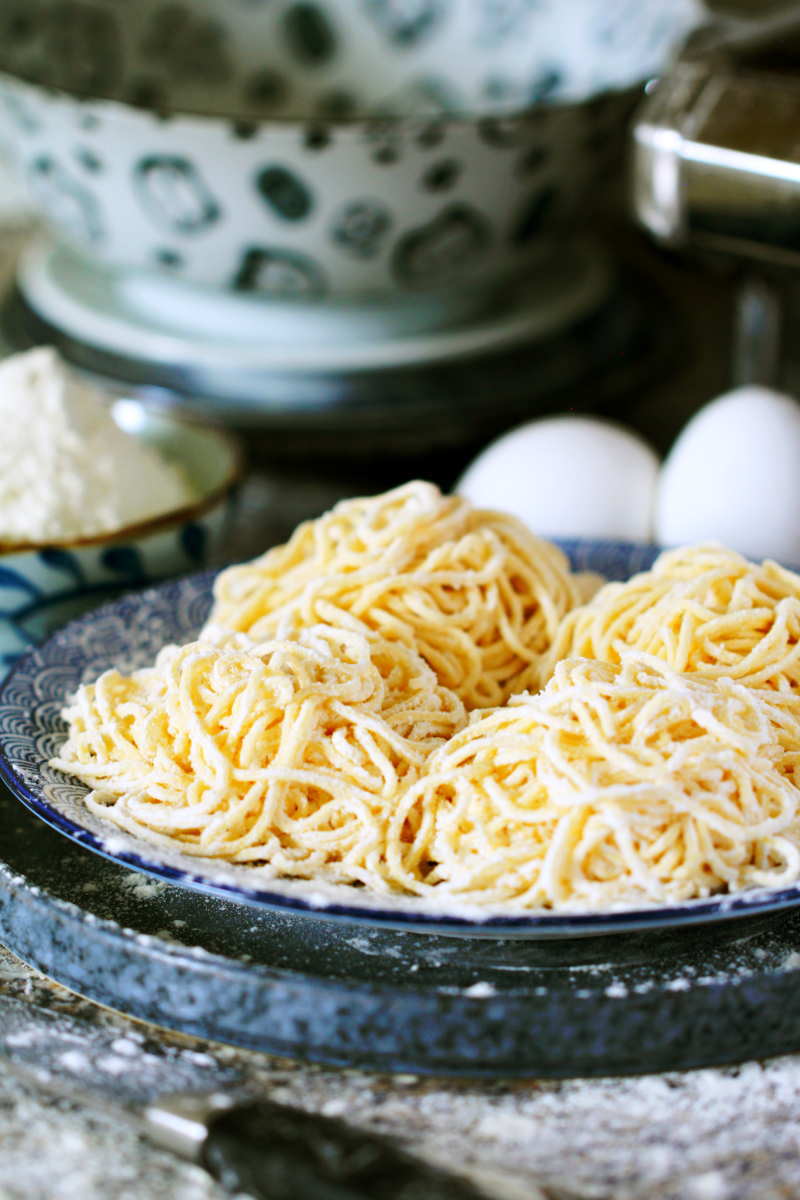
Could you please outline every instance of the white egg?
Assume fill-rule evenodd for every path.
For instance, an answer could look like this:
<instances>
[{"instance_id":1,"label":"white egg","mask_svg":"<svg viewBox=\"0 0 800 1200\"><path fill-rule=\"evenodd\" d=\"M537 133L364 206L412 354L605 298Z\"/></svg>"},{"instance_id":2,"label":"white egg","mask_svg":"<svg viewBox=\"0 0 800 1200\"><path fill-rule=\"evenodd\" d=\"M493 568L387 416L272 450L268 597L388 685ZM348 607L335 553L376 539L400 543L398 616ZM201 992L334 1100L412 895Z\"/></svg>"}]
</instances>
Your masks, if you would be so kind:
<instances>
[{"instance_id":1,"label":"white egg","mask_svg":"<svg viewBox=\"0 0 800 1200\"><path fill-rule=\"evenodd\" d=\"M486 448L466 470L455 490L479 507L502 509L522 519L535 532L555 537L590 537L648 542L651 538L653 510L659 465L656 455L642 439L618 425L592 417L562 416L534 421L507 433Z\"/></svg>"},{"instance_id":2,"label":"white egg","mask_svg":"<svg viewBox=\"0 0 800 1200\"><path fill-rule=\"evenodd\" d=\"M709 403L688 422L675 443L662 469L656 508L656 539L669 546L714 539L751 557L770 557L800 565L800 405L789 397L755 385L734 390Z\"/></svg>"}]
</instances>

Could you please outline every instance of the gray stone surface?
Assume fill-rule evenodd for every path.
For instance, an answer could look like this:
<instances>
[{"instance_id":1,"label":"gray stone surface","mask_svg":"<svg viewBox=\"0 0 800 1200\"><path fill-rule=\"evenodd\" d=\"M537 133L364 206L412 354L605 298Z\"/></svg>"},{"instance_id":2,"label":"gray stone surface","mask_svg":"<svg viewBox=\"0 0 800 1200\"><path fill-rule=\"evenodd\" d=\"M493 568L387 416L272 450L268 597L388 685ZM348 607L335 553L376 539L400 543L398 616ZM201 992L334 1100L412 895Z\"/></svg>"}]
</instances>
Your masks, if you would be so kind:
<instances>
[{"instance_id":1,"label":"gray stone surface","mask_svg":"<svg viewBox=\"0 0 800 1200\"><path fill-rule=\"evenodd\" d=\"M454 1083L409 1076L389 1077L303 1066L159 1032L154 1036L211 1056L223 1066L238 1068L260 1093L278 1101L337 1116L383 1132L441 1165L458 1166L482 1184L494 1200L535 1200L544 1195L599 1200L769 1200L800 1195L800 1058L791 1057L729 1069L603 1081ZM147 1145L123 1117L105 1106L53 1100L38 1086L19 1082L0 1061L0 1197L4 1200L218 1200L224 1193L199 1170ZM135 1023L93 1007L43 979L0 950L0 990L33 1000L55 994L64 1010L131 1032Z\"/></svg>"}]
</instances>

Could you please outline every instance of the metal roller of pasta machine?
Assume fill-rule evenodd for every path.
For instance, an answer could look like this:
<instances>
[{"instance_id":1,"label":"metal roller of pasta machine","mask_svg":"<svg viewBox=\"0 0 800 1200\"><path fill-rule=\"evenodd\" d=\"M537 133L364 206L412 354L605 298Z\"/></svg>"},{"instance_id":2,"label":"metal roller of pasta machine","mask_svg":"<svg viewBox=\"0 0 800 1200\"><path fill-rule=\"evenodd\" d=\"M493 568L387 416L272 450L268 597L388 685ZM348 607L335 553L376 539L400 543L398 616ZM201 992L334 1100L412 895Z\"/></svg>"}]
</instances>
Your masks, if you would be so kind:
<instances>
[{"instance_id":1,"label":"metal roller of pasta machine","mask_svg":"<svg viewBox=\"0 0 800 1200\"><path fill-rule=\"evenodd\" d=\"M732 369L735 383L786 383L792 356L788 336L800 272L800 11L797 5L765 21L706 28L691 39L673 68L652 88L634 126L633 203L639 221L661 244L686 252L723 256L737 264L741 274Z\"/></svg>"}]
</instances>

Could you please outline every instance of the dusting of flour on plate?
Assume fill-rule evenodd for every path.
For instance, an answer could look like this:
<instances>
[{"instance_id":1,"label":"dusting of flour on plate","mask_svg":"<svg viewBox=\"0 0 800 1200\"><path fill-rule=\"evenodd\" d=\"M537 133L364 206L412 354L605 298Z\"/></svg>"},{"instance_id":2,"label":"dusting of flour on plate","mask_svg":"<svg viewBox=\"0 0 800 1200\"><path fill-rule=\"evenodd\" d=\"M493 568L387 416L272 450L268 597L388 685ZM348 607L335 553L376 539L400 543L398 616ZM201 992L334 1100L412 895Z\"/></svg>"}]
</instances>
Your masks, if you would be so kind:
<instances>
[{"instance_id":1,"label":"dusting of flour on plate","mask_svg":"<svg viewBox=\"0 0 800 1200\"><path fill-rule=\"evenodd\" d=\"M41 348L0 361L0 541L8 543L37 543L69 540L109 533L192 503L196 498L184 476L154 450L116 425L104 395L71 373L53 348Z\"/></svg>"},{"instance_id":2,"label":"dusting of flour on plate","mask_svg":"<svg viewBox=\"0 0 800 1200\"><path fill-rule=\"evenodd\" d=\"M487 998L496 995L496 989L491 983L484 981L479 981L464 990L464 994L471 997L480 998Z\"/></svg>"}]
</instances>

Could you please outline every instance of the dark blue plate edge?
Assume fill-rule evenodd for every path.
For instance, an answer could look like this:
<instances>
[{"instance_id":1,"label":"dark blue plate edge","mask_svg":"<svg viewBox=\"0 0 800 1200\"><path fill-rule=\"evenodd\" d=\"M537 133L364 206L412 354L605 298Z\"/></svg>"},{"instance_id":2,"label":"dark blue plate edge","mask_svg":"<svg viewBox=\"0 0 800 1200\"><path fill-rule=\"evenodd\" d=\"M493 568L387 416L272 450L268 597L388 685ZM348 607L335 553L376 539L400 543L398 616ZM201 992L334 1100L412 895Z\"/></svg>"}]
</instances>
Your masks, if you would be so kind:
<instances>
[{"instance_id":1,"label":"dark blue plate edge","mask_svg":"<svg viewBox=\"0 0 800 1200\"><path fill-rule=\"evenodd\" d=\"M162 864L150 862L131 851L110 852L99 838L89 830L78 825L33 794L9 762L0 743L0 778L19 801L52 829L107 860L179 886L254 906L293 911L317 919L337 918L362 925L374 923L398 928L435 927L431 930L493 931L497 937L526 931L543 936L589 936L691 925L757 915L800 905L800 884L766 894L767 888L734 897L728 892L715 899L688 902L680 906L623 910L607 913L466 917L443 913L349 906L335 902L316 905L300 897L214 881ZM220 570L210 569L135 591L73 619L40 644L20 657L0 684L0 706L18 675L25 674L44 649L69 641L72 630L128 604L143 605L152 591L163 597L190 584L211 586ZM553 539L565 551L576 570L597 570L593 557L612 551L628 554L636 563L635 571L647 570L662 549L654 546L590 539Z\"/></svg>"}]
</instances>

